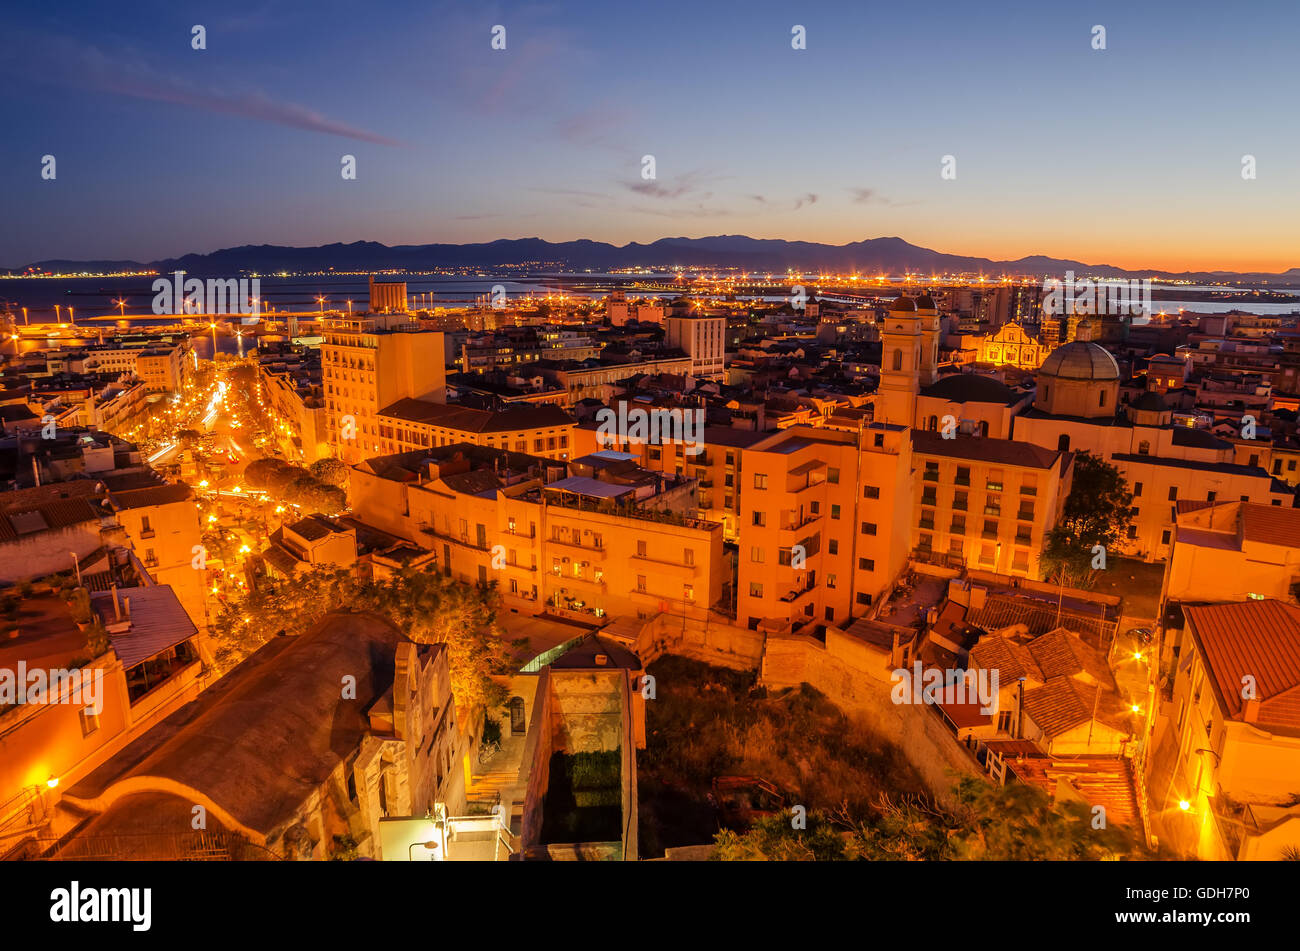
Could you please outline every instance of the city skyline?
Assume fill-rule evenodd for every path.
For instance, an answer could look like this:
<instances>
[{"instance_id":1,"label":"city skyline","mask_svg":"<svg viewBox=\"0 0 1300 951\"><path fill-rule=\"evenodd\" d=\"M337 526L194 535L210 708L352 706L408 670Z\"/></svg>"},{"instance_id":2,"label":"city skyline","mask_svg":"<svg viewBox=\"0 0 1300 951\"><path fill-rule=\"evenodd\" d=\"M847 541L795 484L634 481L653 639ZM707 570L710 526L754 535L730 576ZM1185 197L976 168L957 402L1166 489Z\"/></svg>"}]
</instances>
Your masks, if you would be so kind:
<instances>
[{"instance_id":1,"label":"city skyline","mask_svg":"<svg viewBox=\"0 0 1300 951\"><path fill-rule=\"evenodd\" d=\"M387 244L464 243L523 237L647 243L666 236L734 234L840 244L889 234L950 254L1010 260L1037 254L1133 269L1283 271L1298 265L1285 225L1297 210L1296 133L1276 120L1268 91L1279 87L1291 8L1265 3L1226 22L1207 4L1141 10L1106 3L1078 13L1010 3L995 10L864 11L762 4L737 14L682 6L647 12L586 5L549 11L507 4L477 8L396 4L363 31L337 28L355 10L332 4L308 15L264 3L213 16L202 10L35 12L7 32L4 167L14 228L0 240L0 262L15 267L41 260L158 259L248 244L314 245L372 239ZM345 154L356 157L356 179L339 175ZM194 24L205 26L205 50L190 46ZM943 156L955 157L956 179L940 177ZM46 154L58 161L55 180L41 179ZM1256 179L1242 178L1244 156L1256 159ZM1095 25L1106 28L1106 49L1093 49ZM805 28L806 49L791 48L795 26ZM643 178L644 156L655 156L655 178ZM505 27L505 49L491 48L497 25Z\"/></svg>"}]
</instances>

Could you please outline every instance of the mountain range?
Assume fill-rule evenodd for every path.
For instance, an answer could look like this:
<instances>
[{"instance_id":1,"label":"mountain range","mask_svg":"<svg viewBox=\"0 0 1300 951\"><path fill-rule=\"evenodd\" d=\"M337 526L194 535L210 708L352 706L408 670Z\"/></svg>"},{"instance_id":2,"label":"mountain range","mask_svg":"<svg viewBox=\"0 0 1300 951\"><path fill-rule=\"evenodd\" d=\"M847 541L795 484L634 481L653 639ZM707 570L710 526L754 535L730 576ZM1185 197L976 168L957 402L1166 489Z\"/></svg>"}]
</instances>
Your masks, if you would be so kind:
<instances>
[{"instance_id":1,"label":"mountain range","mask_svg":"<svg viewBox=\"0 0 1300 951\"><path fill-rule=\"evenodd\" d=\"M1279 281L1300 280L1300 266L1278 274L1260 272L1131 270L1114 266L1034 255L1011 261L949 254L916 246L896 237L874 238L842 245L724 235L699 238L663 238L648 244L630 243L622 246L589 240L551 242L538 238L502 239L484 243L387 246L378 242L364 241L308 247L249 245L151 262L115 261L43 261L7 271L12 274L31 269L61 273L84 271L102 272L152 268L165 273L180 269L195 275L234 275L244 272L376 271L396 269L421 271L444 267L530 266L571 271L599 271L640 266L657 267L735 268L760 273L787 271L875 274L977 273L1046 276L1072 271L1079 275L1200 280Z\"/></svg>"}]
</instances>

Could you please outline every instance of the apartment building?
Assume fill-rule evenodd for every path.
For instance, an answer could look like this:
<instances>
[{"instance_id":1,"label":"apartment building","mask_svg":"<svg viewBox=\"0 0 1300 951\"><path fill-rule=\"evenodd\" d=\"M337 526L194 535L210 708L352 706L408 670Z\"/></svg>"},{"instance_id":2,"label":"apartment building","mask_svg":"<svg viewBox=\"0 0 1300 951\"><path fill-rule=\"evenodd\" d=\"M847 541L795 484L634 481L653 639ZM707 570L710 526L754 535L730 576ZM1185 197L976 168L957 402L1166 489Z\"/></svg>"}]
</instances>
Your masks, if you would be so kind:
<instances>
[{"instance_id":1,"label":"apartment building","mask_svg":"<svg viewBox=\"0 0 1300 951\"><path fill-rule=\"evenodd\" d=\"M168 585L142 587L116 588L90 596L90 609L107 630L111 649L98 657L90 656L87 638L60 595L47 589L26 597L14 628L18 636L5 640L0 648L0 670L67 671L77 667L98 680L96 706L73 703L67 683L59 690L65 701L0 704L0 856L27 855L40 839L47 844L71 829L82 816L59 815L61 796L137 738L199 694L200 661L195 645L195 627Z\"/></svg>"},{"instance_id":2,"label":"apartment building","mask_svg":"<svg viewBox=\"0 0 1300 951\"><path fill-rule=\"evenodd\" d=\"M665 343L669 346L684 351L691 359L691 375L713 379L725 379L725 339L727 318L723 316L686 315L667 317L665 321Z\"/></svg>"},{"instance_id":3,"label":"apartment building","mask_svg":"<svg viewBox=\"0 0 1300 951\"><path fill-rule=\"evenodd\" d=\"M1269 598L1222 604L1185 604L1182 609L1185 637L1174 675L1168 738L1175 749L1172 780L1167 791L1153 788L1153 795L1167 797L1153 803L1153 809L1183 814L1190 829L1184 846L1202 860L1274 860L1287 857L1287 850L1300 849L1300 807L1295 804L1295 790L1300 787L1300 718L1294 698L1300 693L1300 606Z\"/></svg>"},{"instance_id":4,"label":"apartment building","mask_svg":"<svg viewBox=\"0 0 1300 951\"><path fill-rule=\"evenodd\" d=\"M572 457L576 421L558 406L521 404L496 412L464 406L407 398L383 408L379 413L378 444L383 453L392 454L425 448L447 446L462 443L535 455L551 459L566 460Z\"/></svg>"},{"instance_id":5,"label":"apartment building","mask_svg":"<svg viewBox=\"0 0 1300 951\"><path fill-rule=\"evenodd\" d=\"M1163 599L1170 601L1237 601L1271 599L1295 602L1300 578L1300 510L1267 505L1254 501L1236 499L1217 502L1182 500L1175 503L1176 517L1172 550L1165 569Z\"/></svg>"},{"instance_id":6,"label":"apartment building","mask_svg":"<svg viewBox=\"0 0 1300 951\"><path fill-rule=\"evenodd\" d=\"M641 469L629 454L606 452L593 454L569 463L463 444L370 459L353 468L349 497L355 518L435 551L439 569L460 580L483 585L496 583L508 606L587 621L608 616L650 617L657 613L707 610L722 601L725 572L721 524L696 519L695 482Z\"/></svg>"},{"instance_id":7,"label":"apartment building","mask_svg":"<svg viewBox=\"0 0 1300 951\"><path fill-rule=\"evenodd\" d=\"M319 352L315 349L283 346L278 350L259 353L258 374L262 399L272 423L277 442L292 460L308 465L329 454L329 437Z\"/></svg>"},{"instance_id":8,"label":"apartment building","mask_svg":"<svg viewBox=\"0 0 1300 951\"><path fill-rule=\"evenodd\" d=\"M664 354L656 357L638 359L620 363L591 360L576 362L538 361L533 372L566 394L563 405L567 408L585 399L595 399L605 402L612 396L612 389L631 377L647 374L687 374L691 372L692 361L689 356Z\"/></svg>"},{"instance_id":9,"label":"apartment building","mask_svg":"<svg viewBox=\"0 0 1300 951\"><path fill-rule=\"evenodd\" d=\"M915 478L912 506L911 542L920 557L960 566L1041 580L1038 558L1046 534L1055 525L1070 487L1072 455L1010 440L968 436L947 439L938 433L912 430L911 437Z\"/></svg>"},{"instance_id":10,"label":"apartment building","mask_svg":"<svg viewBox=\"0 0 1300 951\"><path fill-rule=\"evenodd\" d=\"M768 437L768 433L718 426L704 426L698 444L689 445L662 433L637 443L613 434L601 433L598 422L590 421L575 426L575 453L578 457L602 450L615 450L633 455L639 465L646 469L695 479L697 483L697 518L722 524L724 540L735 543L739 538L745 449Z\"/></svg>"},{"instance_id":11,"label":"apartment building","mask_svg":"<svg viewBox=\"0 0 1300 951\"><path fill-rule=\"evenodd\" d=\"M813 623L846 624L850 617L866 613L903 568L908 556L912 450L907 428L875 422L857 434L801 425L769 435L745 449L744 500L738 542L737 620L752 629L782 631Z\"/></svg>"},{"instance_id":12,"label":"apartment building","mask_svg":"<svg viewBox=\"0 0 1300 951\"><path fill-rule=\"evenodd\" d=\"M393 315L327 321L323 329L322 370L330 451L350 465L380 451L379 422L380 410L408 397L443 402L447 391L442 332L423 331L406 317Z\"/></svg>"},{"instance_id":13,"label":"apartment building","mask_svg":"<svg viewBox=\"0 0 1300 951\"><path fill-rule=\"evenodd\" d=\"M206 572L195 567L195 559L201 544L201 526L194 491L185 483L164 483L142 484L140 479L123 479L122 484L129 487L119 489L110 487L116 480L111 477L105 510L114 514L137 556L153 579L172 588L191 619L200 628L206 630Z\"/></svg>"}]
</instances>

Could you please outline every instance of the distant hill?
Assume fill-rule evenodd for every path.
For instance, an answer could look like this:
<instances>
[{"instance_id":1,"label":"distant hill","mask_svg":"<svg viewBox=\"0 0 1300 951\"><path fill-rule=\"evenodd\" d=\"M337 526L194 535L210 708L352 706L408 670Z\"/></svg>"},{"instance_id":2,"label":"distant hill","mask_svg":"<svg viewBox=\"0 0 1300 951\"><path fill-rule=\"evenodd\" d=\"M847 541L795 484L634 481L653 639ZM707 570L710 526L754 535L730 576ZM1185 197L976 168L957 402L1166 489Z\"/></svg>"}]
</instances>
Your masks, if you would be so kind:
<instances>
[{"instance_id":1,"label":"distant hill","mask_svg":"<svg viewBox=\"0 0 1300 951\"><path fill-rule=\"evenodd\" d=\"M1171 272L1147 269L1130 271L1107 264L1094 264L1035 255L1012 261L953 255L915 246L897 237L882 237L841 245L724 235L700 238L666 237L649 244L632 243L622 246L587 240L551 242L538 238L504 239L484 243L387 246L369 241L308 247L250 245L224 249L207 254L190 254L142 265L130 261L96 262L44 261L28 267L52 271L123 270L148 266L166 272L181 269L193 274L230 275L248 271L382 270L389 269L425 270L439 267L556 266L575 271L635 267L732 267L756 272L811 271L898 275L904 272L982 272L987 274L1062 275L1067 271L1117 277L1153 276L1197 280L1218 279L1259 280L1300 279L1300 266L1279 274L1215 272Z\"/></svg>"}]
</instances>

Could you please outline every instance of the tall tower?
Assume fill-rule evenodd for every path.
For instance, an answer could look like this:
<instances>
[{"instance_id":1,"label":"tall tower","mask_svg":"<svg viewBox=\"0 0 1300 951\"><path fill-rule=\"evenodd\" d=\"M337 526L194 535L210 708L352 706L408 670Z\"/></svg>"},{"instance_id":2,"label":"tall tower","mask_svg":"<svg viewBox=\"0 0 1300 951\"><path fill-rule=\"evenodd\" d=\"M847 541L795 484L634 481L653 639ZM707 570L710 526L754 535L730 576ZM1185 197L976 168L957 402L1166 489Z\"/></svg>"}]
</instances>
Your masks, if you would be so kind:
<instances>
[{"instance_id":1,"label":"tall tower","mask_svg":"<svg viewBox=\"0 0 1300 951\"><path fill-rule=\"evenodd\" d=\"M933 300L927 293L915 301L921 332L921 347L919 377L919 386L926 387L938 381L938 362L940 323L940 315Z\"/></svg>"},{"instance_id":2,"label":"tall tower","mask_svg":"<svg viewBox=\"0 0 1300 951\"><path fill-rule=\"evenodd\" d=\"M881 331L882 349L880 380L875 402L875 421L913 426L922 360L922 320L918 317L916 301L901 295L892 304Z\"/></svg>"}]
</instances>

